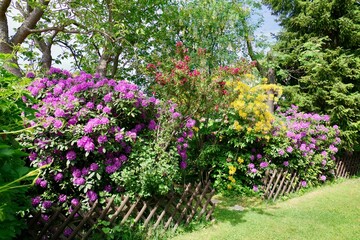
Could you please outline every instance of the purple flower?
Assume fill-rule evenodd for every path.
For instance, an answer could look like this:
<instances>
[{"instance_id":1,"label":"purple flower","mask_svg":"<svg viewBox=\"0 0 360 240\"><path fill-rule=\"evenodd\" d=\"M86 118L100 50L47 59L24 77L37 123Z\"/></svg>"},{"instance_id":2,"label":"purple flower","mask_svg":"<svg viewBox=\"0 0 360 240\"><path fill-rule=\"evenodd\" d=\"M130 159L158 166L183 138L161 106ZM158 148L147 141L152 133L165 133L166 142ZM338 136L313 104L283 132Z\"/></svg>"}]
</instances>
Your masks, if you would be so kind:
<instances>
[{"instance_id":1,"label":"purple flower","mask_svg":"<svg viewBox=\"0 0 360 240\"><path fill-rule=\"evenodd\" d=\"M175 119L181 116L182 115L178 112L174 112L172 115L172 118Z\"/></svg>"},{"instance_id":2,"label":"purple flower","mask_svg":"<svg viewBox=\"0 0 360 240\"><path fill-rule=\"evenodd\" d=\"M269 163L267 162L261 162L260 165L261 168L265 168L269 166Z\"/></svg>"},{"instance_id":3,"label":"purple flower","mask_svg":"<svg viewBox=\"0 0 360 240\"><path fill-rule=\"evenodd\" d=\"M284 161L283 164L285 167L288 167L289 163L288 161Z\"/></svg>"},{"instance_id":4,"label":"purple flower","mask_svg":"<svg viewBox=\"0 0 360 240\"><path fill-rule=\"evenodd\" d=\"M326 157L327 156L327 152L326 151L322 151L321 154L322 156Z\"/></svg>"},{"instance_id":5,"label":"purple flower","mask_svg":"<svg viewBox=\"0 0 360 240\"><path fill-rule=\"evenodd\" d=\"M40 196L37 196L31 199L33 200L31 202L33 207L35 207L39 205L41 200Z\"/></svg>"},{"instance_id":6,"label":"purple flower","mask_svg":"<svg viewBox=\"0 0 360 240\"><path fill-rule=\"evenodd\" d=\"M325 180L326 182L326 176L325 175L321 175L319 179L324 182Z\"/></svg>"},{"instance_id":7,"label":"purple flower","mask_svg":"<svg viewBox=\"0 0 360 240\"><path fill-rule=\"evenodd\" d=\"M156 122L154 120L150 120L148 126L149 129L151 130L155 130L156 128Z\"/></svg>"},{"instance_id":8,"label":"purple flower","mask_svg":"<svg viewBox=\"0 0 360 240\"><path fill-rule=\"evenodd\" d=\"M112 188L111 185L107 185L104 187L104 191L109 192L111 192Z\"/></svg>"},{"instance_id":9,"label":"purple flower","mask_svg":"<svg viewBox=\"0 0 360 240\"><path fill-rule=\"evenodd\" d=\"M247 165L249 166L247 167L250 169L252 169L256 166L252 163L251 163Z\"/></svg>"},{"instance_id":10,"label":"purple flower","mask_svg":"<svg viewBox=\"0 0 360 240\"><path fill-rule=\"evenodd\" d=\"M330 145L329 148L330 151L334 153L338 152L338 148L333 145Z\"/></svg>"},{"instance_id":11,"label":"purple flower","mask_svg":"<svg viewBox=\"0 0 360 240\"><path fill-rule=\"evenodd\" d=\"M184 138L182 137L181 137L177 139L177 142L181 143L184 142Z\"/></svg>"},{"instance_id":12,"label":"purple flower","mask_svg":"<svg viewBox=\"0 0 360 240\"><path fill-rule=\"evenodd\" d=\"M97 139L99 144L102 144L108 141L107 136L106 135L102 135L97 138L99 139Z\"/></svg>"},{"instance_id":13,"label":"purple flower","mask_svg":"<svg viewBox=\"0 0 360 240\"><path fill-rule=\"evenodd\" d=\"M106 106L106 107L103 108L103 112L107 114L111 113L111 108L110 108Z\"/></svg>"},{"instance_id":14,"label":"purple flower","mask_svg":"<svg viewBox=\"0 0 360 240\"><path fill-rule=\"evenodd\" d=\"M122 133L120 132L119 132L115 134L115 141L120 142L122 140L123 140L124 137Z\"/></svg>"},{"instance_id":15,"label":"purple flower","mask_svg":"<svg viewBox=\"0 0 360 240\"><path fill-rule=\"evenodd\" d=\"M306 151L306 144L301 144L300 148L298 148L302 151Z\"/></svg>"},{"instance_id":16,"label":"purple flower","mask_svg":"<svg viewBox=\"0 0 360 240\"><path fill-rule=\"evenodd\" d=\"M257 169L256 168L252 168L251 171L251 173L256 173L257 171Z\"/></svg>"},{"instance_id":17,"label":"purple flower","mask_svg":"<svg viewBox=\"0 0 360 240\"><path fill-rule=\"evenodd\" d=\"M301 181L300 183L302 187L306 187L307 186L307 182L305 181Z\"/></svg>"},{"instance_id":18,"label":"purple flower","mask_svg":"<svg viewBox=\"0 0 360 240\"><path fill-rule=\"evenodd\" d=\"M134 92L130 91L126 93L125 96L126 99L133 99L135 95L134 96Z\"/></svg>"},{"instance_id":19,"label":"purple flower","mask_svg":"<svg viewBox=\"0 0 360 240\"><path fill-rule=\"evenodd\" d=\"M65 115L65 111L63 109L57 108L54 113L54 116L57 117L64 117Z\"/></svg>"},{"instance_id":20,"label":"purple flower","mask_svg":"<svg viewBox=\"0 0 360 240\"><path fill-rule=\"evenodd\" d=\"M89 168L91 171L97 171L99 167L100 166L96 163L92 163Z\"/></svg>"},{"instance_id":21,"label":"purple flower","mask_svg":"<svg viewBox=\"0 0 360 240\"><path fill-rule=\"evenodd\" d=\"M322 160L322 166L324 166L328 163L327 162L324 158L324 160Z\"/></svg>"},{"instance_id":22,"label":"purple flower","mask_svg":"<svg viewBox=\"0 0 360 240\"><path fill-rule=\"evenodd\" d=\"M98 104L96 108L98 109L96 110L102 110L103 108L104 107L100 104Z\"/></svg>"},{"instance_id":23,"label":"purple flower","mask_svg":"<svg viewBox=\"0 0 360 240\"><path fill-rule=\"evenodd\" d=\"M63 126L63 122L60 120L56 119L55 121L54 119L53 126L57 129L58 129L62 127Z\"/></svg>"},{"instance_id":24,"label":"purple flower","mask_svg":"<svg viewBox=\"0 0 360 240\"><path fill-rule=\"evenodd\" d=\"M85 151L88 152L94 151L95 147L94 143L91 141L90 141L86 143L84 147Z\"/></svg>"},{"instance_id":25,"label":"purple flower","mask_svg":"<svg viewBox=\"0 0 360 240\"><path fill-rule=\"evenodd\" d=\"M294 150L293 149L290 145L289 148L288 146L286 150L289 154L290 153Z\"/></svg>"},{"instance_id":26,"label":"purple flower","mask_svg":"<svg viewBox=\"0 0 360 240\"><path fill-rule=\"evenodd\" d=\"M67 196L65 194L61 194L58 199L60 203L62 203L66 201L67 200Z\"/></svg>"},{"instance_id":27,"label":"purple flower","mask_svg":"<svg viewBox=\"0 0 360 240\"><path fill-rule=\"evenodd\" d=\"M86 181L85 180L85 179L81 177L79 178L74 178L73 183L76 185L81 186L79 185L84 185Z\"/></svg>"},{"instance_id":28,"label":"purple flower","mask_svg":"<svg viewBox=\"0 0 360 240\"><path fill-rule=\"evenodd\" d=\"M186 169L187 165L187 162L185 161L181 161L180 164L180 168L182 169Z\"/></svg>"},{"instance_id":29,"label":"purple flower","mask_svg":"<svg viewBox=\"0 0 360 240\"><path fill-rule=\"evenodd\" d=\"M113 93L111 92L107 94L106 94L103 99L105 103L106 102L107 103L112 101L112 97Z\"/></svg>"},{"instance_id":30,"label":"purple flower","mask_svg":"<svg viewBox=\"0 0 360 240\"><path fill-rule=\"evenodd\" d=\"M78 121L77 117L75 116L73 117L68 120L68 124L71 125L75 125Z\"/></svg>"},{"instance_id":31,"label":"purple flower","mask_svg":"<svg viewBox=\"0 0 360 240\"><path fill-rule=\"evenodd\" d=\"M44 202L43 200L42 206L46 209L50 208L52 206L52 202L49 200L45 200Z\"/></svg>"},{"instance_id":32,"label":"purple flower","mask_svg":"<svg viewBox=\"0 0 360 240\"><path fill-rule=\"evenodd\" d=\"M75 159L76 159L76 155L75 151L71 150L67 152L66 157L67 160L71 161Z\"/></svg>"},{"instance_id":33,"label":"purple flower","mask_svg":"<svg viewBox=\"0 0 360 240\"><path fill-rule=\"evenodd\" d=\"M79 200L75 198L74 197L71 201L71 203L73 206L77 206L79 204Z\"/></svg>"},{"instance_id":34,"label":"purple flower","mask_svg":"<svg viewBox=\"0 0 360 240\"><path fill-rule=\"evenodd\" d=\"M80 170L81 169L73 169L72 171L72 175L76 178L80 178L82 174Z\"/></svg>"},{"instance_id":35,"label":"purple flower","mask_svg":"<svg viewBox=\"0 0 360 240\"><path fill-rule=\"evenodd\" d=\"M127 131L126 134L126 136L130 138L134 141L136 139L137 135L135 132L131 131Z\"/></svg>"},{"instance_id":36,"label":"purple flower","mask_svg":"<svg viewBox=\"0 0 360 240\"><path fill-rule=\"evenodd\" d=\"M60 182L63 178L63 174L59 172L60 173L58 173L54 176L54 180L57 182Z\"/></svg>"},{"instance_id":37,"label":"purple flower","mask_svg":"<svg viewBox=\"0 0 360 240\"><path fill-rule=\"evenodd\" d=\"M258 192L258 186L257 185L253 185L253 190L254 192Z\"/></svg>"},{"instance_id":38,"label":"purple flower","mask_svg":"<svg viewBox=\"0 0 360 240\"><path fill-rule=\"evenodd\" d=\"M116 166L112 165L108 166L105 168L106 173L110 174L116 172L118 168Z\"/></svg>"},{"instance_id":39,"label":"purple flower","mask_svg":"<svg viewBox=\"0 0 360 240\"><path fill-rule=\"evenodd\" d=\"M97 200L98 199L98 195L93 191L92 190L88 190L87 192L87 196L91 202L93 202Z\"/></svg>"},{"instance_id":40,"label":"purple flower","mask_svg":"<svg viewBox=\"0 0 360 240\"><path fill-rule=\"evenodd\" d=\"M89 109L93 109L95 106L93 102L87 102L86 107Z\"/></svg>"},{"instance_id":41,"label":"purple flower","mask_svg":"<svg viewBox=\"0 0 360 240\"><path fill-rule=\"evenodd\" d=\"M283 149L279 149L281 150L278 150L279 155L282 156L286 153L285 152Z\"/></svg>"},{"instance_id":42,"label":"purple flower","mask_svg":"<svg viewBox=\"0 0 360 240\"><path fill-rule=\"evenodd\" d=\"M46 180L42 180L39 185L41 186L39 187L46 188L47 186L47 181Z\"/></svg>"},{"instance_id":43,"label":"purple flower","mask_svg":"<svg viewBox=\"0 0 360 240\"><path fill-rule=\"evenodd\" d=\"M42 214L41 216L44 221L47 222L49 220L49 216L45 214Z\"/></svg>"},{"instance_id":44,"label":"purple flower","mask_svg":"<svg viewBox=\"0 0 360 240\"><path fill-rule=\"evenodd\" d=\"M35 181L35 185L40 185L40 184L43 179L41 178L37 178Z\"/></svg>"},{"instance_id":45,"label":"purple flower","mask_svg":"<svg viewBox=\"0 0 360 240\"><path fill-rule=\"evenodd\" d=\"M27 78L35 78L35 74L32 72L28 72L26 75Z\"/></svg>"},{"instance_id":46,"label":"purple flower","mask_svg":"<svg viewBox=\"0 0 360 240\"><path fill-rule=\"evenodd\" d=\"M255 160L255 156L253 155L251 155L250 158L251 161L254 161Z\"/></svg>"},{"instance_id":47,"label":"purple flower","mask_svg":"<svg viewBox=\"0 0 360 240\"><path fill-rule=\"evenodd\" d=\"M29 159L32 161L36 160L37 156L37 153L33 152L32 151L29 155Z\"/></svg>"},{"instance_id":48,"label":"purple flower","mask_svg":"<svg viewBox=\"0 0 360 240\"><path fill-rule=\"evenodd\" d=\"M68 237L72 234L73 230L71 228L67 227L66 229L65 227L64 233L63 233L65 237Z\"/></svg>"},{"instance_id":49,"label":"purple flower","mask_svg":"<svg viewBox=\"0 0 360 240\"><path fill-rule=\"evenodd\" d=\"M84 176L88 175L89 171L89 169L85 167L84 167L81 172L82 176Z\"/></svg>"},{"instance_id":50,"label":"purple flower","mask_svg":"<svg viewBox=\"0 0 360 240\"><path fill-rule=\"evenodd\" d=\"M261 154L257 154L256 158L257 156L257 159L261 159L262 157L262 155Z\"/></svg>"},{"instance_id":51,"label":"purple flower","mask_svg":"<svg viewBox=\"0 0 360 240\"><path fill-rule=\"evenodd\" d=\"M192 119L188 119L186 123L186 127L189 128L191 128L195 126L196 122L196 121Z\"/></svg>"}]
</instances>

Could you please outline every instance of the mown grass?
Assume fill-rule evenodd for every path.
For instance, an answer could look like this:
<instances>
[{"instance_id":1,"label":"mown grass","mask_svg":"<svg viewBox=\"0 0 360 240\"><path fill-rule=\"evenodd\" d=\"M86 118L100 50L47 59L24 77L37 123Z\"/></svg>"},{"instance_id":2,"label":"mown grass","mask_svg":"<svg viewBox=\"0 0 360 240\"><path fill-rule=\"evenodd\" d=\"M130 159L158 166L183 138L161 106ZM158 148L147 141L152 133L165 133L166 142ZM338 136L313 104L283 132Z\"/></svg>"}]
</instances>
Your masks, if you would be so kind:
<instances>
[{"instance_id":1,"label":"mown grass","mask_svg":"<svg viewBox=\"0 0 360 240\"><path fill-rule=\"evenodd\" d=\"M178 236L171 239L175 240L199 240L203 239L208 240L239 240L254 239L258 240L265 239L277 240L286 239L306 239L323 240L336 239L349 239L353 240L360 239L360 178L346 180L311 190L285 201L279 201L274 204L258 202L247 199L233 198L229 199L223 198L223 202L217 208L215 213L216 223L212 225L191 233L182 233ZM230 210L229 207L236 204L246 207L244 211L238 211Z\"/></svg>"}]
</instances>

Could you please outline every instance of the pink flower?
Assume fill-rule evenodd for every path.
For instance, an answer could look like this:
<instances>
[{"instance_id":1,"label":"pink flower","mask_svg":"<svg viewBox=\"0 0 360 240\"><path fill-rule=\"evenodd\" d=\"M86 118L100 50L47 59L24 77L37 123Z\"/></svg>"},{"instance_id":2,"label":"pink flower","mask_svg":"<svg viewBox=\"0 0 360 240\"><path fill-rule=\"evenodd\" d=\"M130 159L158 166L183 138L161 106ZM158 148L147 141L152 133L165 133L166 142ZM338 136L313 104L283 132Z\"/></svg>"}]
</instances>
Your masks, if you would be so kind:
<instances>
[{"instance_id":1,"label":"pink flower","mask_svg":"<svg viewBox=\"0 0 360 240\"><path fill-rule=\"evenodd\" d=\"M294 150L293 149L290 145L289 148L288 146L286 150L289 154L290 153Z\"/></svg>"},{"instance_id":2,"label":"pink flower","mask_svg":"<svg viewBox=\"0 0 360 240\"><path fill-rule=\"evenodd\" d=\"M192 119L188 119L186 123L186 127L189 128L191 128L195 126L196 122L196 121Z\"/></svg>"},{"instance_id":3,"label":"pink flower","mask_svg":"<svg viewBox=\"0 0 360 240\"><path fill-rule=\"evenodd\" d=\"M86 143L84 147L85 151L88 152L94 151L95 147L94 143L91 141L90 141Z\"/></svg>"},{"instance_id":4,"label":"pink flower","mask_svg":"<svg viewBox=\"0 0 360 240\"><path fill-rule=\"evenodd\" d=\"M326 182L326 176L325 175L321 175L319 179L324 182L325 180Z\"/></svg>"},{"instance_id":5,"label":"pink flower","mask_svg":"<svg viewBox=\"0 0 360 240\"><path fill-rule=\"evenodd\" d=\"M76 159L76 155L75 151L71 150L67 152L66 157L67 160L71 161L75 159Z\"/></svg>"},{"instance_id":6,"label":"pink flower","mask_svg":"<svg viewBox=\"0 0 360 240\"><path fill-rule=\"evenodd\" d=\"M279 155L283 156L285 153L286 152L282 149L281 149L278 151Z\"/></svg>"},{"instance_id":7,"label":"pink flower","mask_svg":"<svg viewBox=\"0 0 360 240\"><path fill-rule=\"evenodd\" d=\"M269 163L267 162L261 162L260 165L261 168L265 168L269 166Z\"/></svg>"},{"instance_id":8,"label":"pink flower","mask_svg":"<svg viewBox=\"0 0 360 240\"><path fill-rule=\"evenodd\" d=\"M53 126L57 129L61 128L63 126L63 122L60 120L56 120L53 122Z\"/></svg>"},{"instance_id":9,"label":"pink flower","mask_svg":"<svg viewBox=\"0 0 360 240\"><path fill-rule=\"evenodd\" d=\"M307 186L307 182L305 181L301 181L300 183L302 187L306 187Z\"/></svg>"},{"instance_id":10,"label":"pink flower","mask_svg":"<svg viewBox=\"0 0 360 240\"><path fill-rule=\"evenodd\" d=\"M186 169L187 165L186 161L181 161L180 164L180 168L182 169Z\"/></svg>"}]
</instances>

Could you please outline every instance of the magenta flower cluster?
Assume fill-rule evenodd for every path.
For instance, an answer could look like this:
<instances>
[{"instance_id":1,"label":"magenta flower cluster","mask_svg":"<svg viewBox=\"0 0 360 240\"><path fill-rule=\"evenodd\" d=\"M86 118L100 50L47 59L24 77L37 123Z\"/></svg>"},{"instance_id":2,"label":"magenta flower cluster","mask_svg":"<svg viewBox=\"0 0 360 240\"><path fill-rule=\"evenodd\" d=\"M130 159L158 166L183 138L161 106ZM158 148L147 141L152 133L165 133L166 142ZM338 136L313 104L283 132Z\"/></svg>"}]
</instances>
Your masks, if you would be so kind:
<instances>
[{"instance_id":1,"label":"magenta flower cluster","mask_svg":"<svg viewBox=\"0 0 360 240\"><path fill-rule=\"evenodd\" d=\"M102 78L98 74L93 75L82 72L78 75L72 75L68 72L55 68L51 68L46 77L34 80L28 89L34 97L41 101L31 106L36 112L37 121L28 123L32 126L37 125L33 134L19 139L25 145L33 147L29 156L32 166L38 167L52 164L48 167L44 168L40 178L36 179L36 185L43 189L44 194L32 198L32 205L41 207L45 209L49 208L56 202L68 206L75 206L81 202L85 203L96 201L102 191L115 194L120 189L126 189L126 186L117 186L111 179L111 175L121 171L122 167L128 160L133 151L132 146L137 141L155 141L149 137L151 132L159 130L158 119L163 112L167 110L171 121L179 121L179 133L174 140L173 145L177 146L178 154L178 166L182 169L186 168L188 141L193 135L192 129L196 123L193 119L184 117L176 110L176 105L169 103L168 109L161 109L159 100L154 97L148 97L136 85L124 80L120 81Z\"/></svg>"},{"instance_id":2,"label":"magenta flower cluster","mask_svg":"<svg viewBox=\"0 0 360 240\"><path fill-rule=\"evenodd\" d=\"M313 169L313 171L307 171L310 172L317 172L318 179L325 181L327 176L333 176L335 155L341 142L340 135L340 131L337 125L331 126L330 123L330 117L327 115L320 115L316 113L308 113L298 112L298 107L293 105L292 107L285 112L279 115L285 119L286 128L285 137L286 137L282 148L278 149L278 156L283 160L282 164L284 167L303 168L304 176L304 181L308 178L306 169ZM274 134L275 136L279 136L279 129Z\"/></svg>"}]
</instances>

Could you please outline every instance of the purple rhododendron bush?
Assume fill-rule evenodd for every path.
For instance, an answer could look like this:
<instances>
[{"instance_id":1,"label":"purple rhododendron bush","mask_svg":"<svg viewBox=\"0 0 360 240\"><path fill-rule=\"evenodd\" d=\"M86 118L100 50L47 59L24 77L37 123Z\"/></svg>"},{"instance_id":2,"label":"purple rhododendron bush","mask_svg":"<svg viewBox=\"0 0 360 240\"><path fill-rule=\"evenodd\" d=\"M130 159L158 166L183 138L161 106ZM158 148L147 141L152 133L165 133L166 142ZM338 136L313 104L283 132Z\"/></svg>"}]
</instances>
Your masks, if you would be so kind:
<instances>
[{"instance_id":1,"label":"purple rhododendron bush","mask_svg":"<svg viewBox=\"0 0 360 240\"><path fill-rule=\"evenodd\" d=\"M32 134L22 134L19 139L23 146L29 150L31 165L35 167L43 167L41 174L36 180L37 195L32 199L32 205L46 210L55 204L64 205L70 211L81 201L84 207L88 207L90 203L108 196L122 194L133 196L148 196L156 194L166 194L180 178L182 169L186 168L188 140L194 135L192 131L195 121L176 112L176 104L169 102L162 102L154 97L149 97L142 92L137 85L124 80L118 81L101 78L96 75L84 73L73 75L66 71L52 68L46 77L39 79L35 79L28 89L34 97L39 101L31 107L36 110L36 120L27 123L34 128ZM23 99L29 104L29 100Z\"/></svg>"},{"instance_id":2,"label":"purple rhododendron bush","mask_svg":"<svg viewBox=\"0 0 360 240\"><path fill-rule=\"evenodd\" d=\"M214 139L220 138L215 150L211 151L211 154L217 156L221 160L214 164L218 172L215 176L215 186L229 193L245 193L258 192L261 194L264 189L263 180L267 170L276 169L283 169L288 172L297 171L297 181L299 181L302 187L313 186L323 183L334 178L335 171L335 156L339 149L341 141L340 137L340 131L337 125L331 125L330 118L328 115L320 115L316 113L306 113L298 111L298 107L294 105L290 108L281 113L280 108L275 114L271 130L266 133L261 137L253 134L246 129L241 129L234 134L232 128L236 128L239 123L230 118L227 123L221 122L223 131L217 133L214 137ZM207 159L212 159L209 155Z\"/></svg>"}]
</instances>

